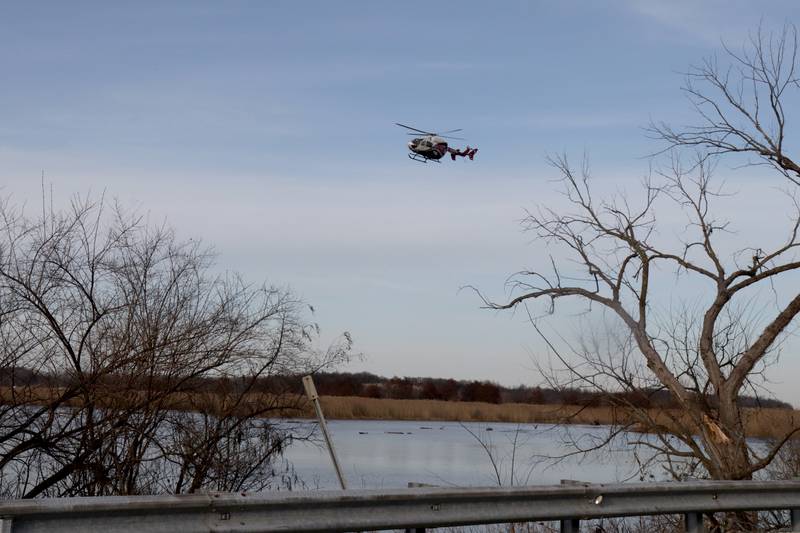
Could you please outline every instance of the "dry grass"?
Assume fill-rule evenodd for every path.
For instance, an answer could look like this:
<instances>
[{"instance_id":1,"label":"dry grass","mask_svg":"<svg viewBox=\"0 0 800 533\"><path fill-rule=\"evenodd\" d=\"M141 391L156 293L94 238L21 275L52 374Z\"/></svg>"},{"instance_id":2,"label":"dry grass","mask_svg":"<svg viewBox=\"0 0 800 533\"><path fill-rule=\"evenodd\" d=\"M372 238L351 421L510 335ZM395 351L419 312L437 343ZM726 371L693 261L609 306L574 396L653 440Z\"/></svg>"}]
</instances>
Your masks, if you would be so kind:
<instances>
[{"instance_id":1,"label":"dry grass","mask_svg":"<svg viewBox=\"0 0 800 533\"><path fill-rule=\"evenodd\" d=\"M260 416L289 417L298 417L298 407L305 410L305 416L313 416L313 410L304 398L293 396L280 396L258 393L247 394L243 397L207 392L175 392L164 394L139 390L120 390L110 388L104 391L93 390L93 399L99 407L127 409L132 408L144 408L155 405L168 410L191 412L201 412L215 415L230 414L237 416L249 416L261 412ZM10 387L0 387L0 403L19 405L45 405L54 403L65 390L64 388L33 387L17 387L12 391ZM70 397L67 401L58 401L59 406L80 406L85 402L80 395Z\"/></svg>"},{"instance_id":2,"label":"dry grass","mask_svg":"<svg viewBox=\"0 0 800 533\"><path fill-rule=\"evenodd\" d=\"M626 409L609 407L585 407L569 405L495 404L475 402L452 402L432 400L405 400L323 396L321 401L326 417L333 419L427 420L526 423L563 423L597 425L628 423L633 419ZM774 408L746 409L744 413L748 435L755 437L779 437L789 428L800 426L800 411ZM680 410L667 410L651 409L649 415L669 428L671 416L684 420L685 416Z\"/></svg>"},{"instance_id":3,"label":"dry grass","mask_svg":"<svg viewBox=\"0 0 800 533\"><path fill-rule=\"evenodd\" d=\"M360 397L322 396L321 401L325 415L330 419L353 419L531 423L606 425L631 423L632 419L630 412L622 408L604 407L584 407L573 405L493 404L477 402L455 402L432 400L377 399ZM268 416L283 417L314 417L313 409L305 398L276 396L260 393L249 394L235 406L235 398L213 393L182 393L169 394L158 399L159 403L167 408L182 411L195 411L215 414L222 413L246 414L262 412ZM800 426L800 411L774 408L744 409L747 434L753 437L780 437L790 428ZM12 392L9 387L0 387L0 402L7 403L47 404L57 397L61 390L41 387L18 388ZM143 391L121 391L109 390L100 404L107 407L126 407L147 402L147 393ZM678 410L650 409L649 416L666 427L671 426L670 417L685 419L685 414ZM66 405L79 405L81 400L75 397Z\"/></svg>"}]
</instances>

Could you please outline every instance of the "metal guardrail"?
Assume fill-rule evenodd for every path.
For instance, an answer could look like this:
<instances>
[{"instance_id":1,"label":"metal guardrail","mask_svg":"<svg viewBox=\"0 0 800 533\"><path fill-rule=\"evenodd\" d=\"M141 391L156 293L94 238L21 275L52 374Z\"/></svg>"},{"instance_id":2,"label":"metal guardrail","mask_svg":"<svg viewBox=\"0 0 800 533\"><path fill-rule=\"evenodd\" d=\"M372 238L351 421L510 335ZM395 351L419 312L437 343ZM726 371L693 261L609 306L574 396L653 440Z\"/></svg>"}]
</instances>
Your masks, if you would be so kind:
<instances>
[{"instance_id":1,"label":"metal guardrail","mask_svg":"<svg viewBox=\"0 0 800 533\"><path fill-rule=\"evenodd\" d=\"M702 531L702 513L729 511L791 510L793 529L800 525L800 481L746 481L724 482L699 482L630 484L589 484L508 488L414 488L410 489L256 493L219 493L170 496L88 497L0 501L0 533L59 532L71 531L112 533L143 532L167 533L220 532L286 532L361 531L404 528L422 531L426 528L478 524L561 521L562 531L576 531L580 520L586 519L664 514L684 514L688 531Z\"/></svg>"}]
</instances>

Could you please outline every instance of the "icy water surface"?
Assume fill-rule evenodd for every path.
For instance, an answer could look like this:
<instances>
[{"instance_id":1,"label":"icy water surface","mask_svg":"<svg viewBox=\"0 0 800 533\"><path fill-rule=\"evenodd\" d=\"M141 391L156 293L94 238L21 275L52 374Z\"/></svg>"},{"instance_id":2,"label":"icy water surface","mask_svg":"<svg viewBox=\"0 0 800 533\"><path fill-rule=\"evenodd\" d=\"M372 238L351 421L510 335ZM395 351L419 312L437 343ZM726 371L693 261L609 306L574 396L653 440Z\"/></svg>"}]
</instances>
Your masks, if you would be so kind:
<instances>
[{"instance_id":1,"label":"icy water surface","mask_svg":"<svg viewBox=\"0 0 800 533\"><path fill-rule=\"evenodd\" d=\"M404 488L411 482L448 486L491 486L499 483L487 451L460 423L420 421L366 421L349 420L327 422L350 488ZM638 477L635 458L624 437L618 438L612 453L594 453L584 458L570 458L557 463L536 461L535 456L560 455L575 448L565 443L565 427L545 424L470 423L465 426L478 435L491 450L503 485L509 485L513 459L516 485L558 484L563 478L591 482L616 482ZM309 489L339 488L326 448L322 446L297 441L289 447L286 456ZM609 429L599 426L569 426L568 430L585 445L606 435Z\"/></svg>"}]
</instances>

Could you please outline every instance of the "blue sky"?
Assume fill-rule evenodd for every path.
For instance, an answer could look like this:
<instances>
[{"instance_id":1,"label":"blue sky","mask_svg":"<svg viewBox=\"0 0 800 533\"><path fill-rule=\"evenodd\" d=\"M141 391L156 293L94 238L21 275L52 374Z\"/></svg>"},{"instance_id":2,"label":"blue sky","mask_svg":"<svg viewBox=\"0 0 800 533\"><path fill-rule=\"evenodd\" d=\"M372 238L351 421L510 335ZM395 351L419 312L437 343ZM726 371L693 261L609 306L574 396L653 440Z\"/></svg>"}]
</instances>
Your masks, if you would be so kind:
<instances>
[{"instance_id":1,"label":"blue sky","mask_svg":"<svg viewBox=\"0 0 800 533\"><path fill-rule=\"evenodd\" d=\"M646 155L658 147L641 132L650 119L689 120L688 107L679 89L687 66L719 50L721 38L737 46L761 23L769 29L797 19L800 8L795 2L416 2L52 2L0 3L0 185L18 201L37 202L43 169L59 204L77 193L105 191L157 221L168 220L184 237L199 237L216 247L221 267L242 272L251 280L288 284L314 305L326 336L349 329L366 358L350 367L388 375L425 375L494 380L509 385L539 381L529 358L543 348L521 316L482 311L475 296L458 288L469 283L502 297L505 277L549 254L518 228L525 208L557 201L547 153L589 154L603 187L613 191L634 184L647 169ZM429 129L463 128L469 144L481 148L476 160L423 166L405 158L405 134L394 121ZM567 312L551 321L551 327L567 336L575 330L576 318ZM777 376L774 388L781 396L800 403L800 394ZM738 174L739 185L748 192L747 175ZM786 357L781 369L800 369Z\"/></svg>"}]
</instances>

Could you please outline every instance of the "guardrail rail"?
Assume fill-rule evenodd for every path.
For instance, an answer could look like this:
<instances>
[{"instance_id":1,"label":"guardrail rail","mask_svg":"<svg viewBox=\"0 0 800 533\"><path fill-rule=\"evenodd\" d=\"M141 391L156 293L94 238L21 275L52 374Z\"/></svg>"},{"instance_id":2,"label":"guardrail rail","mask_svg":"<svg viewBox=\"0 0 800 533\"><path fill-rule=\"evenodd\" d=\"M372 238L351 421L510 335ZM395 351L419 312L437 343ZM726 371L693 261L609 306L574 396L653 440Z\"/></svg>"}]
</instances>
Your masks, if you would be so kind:
<instances>
[{"instance_id":1,"label":"guardrail rail","mask_svg":"<svg viewBox=\"0 0 800 533\"><path fill-rule=\"evenodd\" d=\"M702 532L704 513L743 511L790 510L793 530L800 529L800 481L693 481L687 482L620 484L577 484L504 488L412 488L408 489L251 493L218 493L160 496L81 497L28 500L8 500L0 502L0 533L57 533L69 531L100 533L287 532L362 531L396 529L418 531L438 527L487 524L559 521L563 532L577 532L582 520L602 518L672 514L684 514L687 532Z\"/></svg>"}]
</instances>

